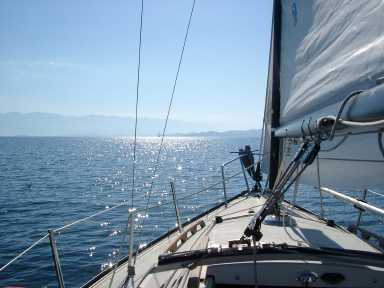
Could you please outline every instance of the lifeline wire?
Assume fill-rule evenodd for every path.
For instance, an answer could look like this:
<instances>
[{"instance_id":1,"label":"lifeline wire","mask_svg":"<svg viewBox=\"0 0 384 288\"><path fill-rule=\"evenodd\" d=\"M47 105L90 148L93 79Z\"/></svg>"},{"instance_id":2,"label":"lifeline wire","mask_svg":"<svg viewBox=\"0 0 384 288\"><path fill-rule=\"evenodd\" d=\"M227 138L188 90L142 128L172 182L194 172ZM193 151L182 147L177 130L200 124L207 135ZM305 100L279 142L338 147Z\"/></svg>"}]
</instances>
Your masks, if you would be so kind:
<instances>
[{"instance_id":1,"label":"lifeline wire","mask_svg":"<svg viewBox=\"0 0 384 288\"><path fill-rule=\"evenodd\" d=\"M138 106L139 96L140 78L141 58L142 36L143 17L144 5L144 0L142 0L141 3L140 24L139 40L138 55L137 77L136 92L135 114L134 140L133 155L132 179L131 203L131 208L133 208L133 201L135 185L135 180L136 158L136 154L137 138Z\"/></svg>"},{"instance_id":2,"label":"lifeline wire","mask_svg":"<svg viewBox=\"0 0 384 288\"><path fill-rule=\"evenodd\" d=\"M190 13L183 44L178 64L177 72L175 77L170 100L167 112L163 129L162 134L160 145L157 156L153 172L153 176L151 182L149 191L147 201L145 208L146 214L150 201L150 200L153 190L154 179L155 179L158 168L160 158L163 146L166 130L168 123L170 113L176 88L179 75L182 62L185 48L188 37L191 22L194 10L196 0L193 0L193 4Z\"/></svg>"},{"instance_id":3,"label":"lifeline wire","mask_svg":"<svg viewBox=\"0 0 384 288\"><path fill-rule=\"evenodd\" d=\"M78 223L84 222L97 216L105 213L120 207L127 206L127 201L123 201L113 206L103 210L97 212L93 214L64 225L64 226L57 228L52 231L56 232L59 232L63 230L67 229ZM184 200L196 195L206 192L221 184L222 184L222 180L219 181L208 186L203 189L197 191L186 195L183 197L178 198L179 201ZM173 203L173 201L163 202L160 204L156 204L152 206L148 206L146 210L144 208L135 210L135 214L142 212L153 209L168 205ZM242 171L239 172L226 178L228 180L236 176L241 175Z\"/></svg>"},{"instance_id":4,"label":"lifeline wire","mask_svg":"<svg viewBox=\"0 0 384 288\"><path fill-rule=\"evenodd\" d=\"M97 216L105 213L120 207L128 205L126 201L122 201L124 202L119 203L114 206L97 212L89 216L82 218L58 228L52 230L56 233L69 228L76 224L84 222ZM34 247L49 236L49 234L47 234L41 238L23 251L11 260L6 264L0 268L0 272L4 270L11 264L28 252ZM206 192L211 189L221 184L222 184L222 180L208 186L203 189L183 197L179 198L179 200L184 200L196 195ZM157 208L168 205L173 203L173 201L169 201L161 204L157 204L150 207L146 210ZM145 209L136 210L136 213L143 212ZM228 179L240 174L241 172L236 174L228 177ZM254 208L257 206L253 207Z\"/></svg>"},{"instance_id":5,"label":"lifeline wire","mask_svg":"<svg viewBox=\"0 0 384 288\"><path fill-rule=\"evenodd\" d=\"M12 259L6 264L4 266L0 267L0 272L4 270L10 265L18 259L28 252L33 248L43 241L44 239L48 238L49 234L47 234L35 242Z\"/></svg>"}]
</instances>

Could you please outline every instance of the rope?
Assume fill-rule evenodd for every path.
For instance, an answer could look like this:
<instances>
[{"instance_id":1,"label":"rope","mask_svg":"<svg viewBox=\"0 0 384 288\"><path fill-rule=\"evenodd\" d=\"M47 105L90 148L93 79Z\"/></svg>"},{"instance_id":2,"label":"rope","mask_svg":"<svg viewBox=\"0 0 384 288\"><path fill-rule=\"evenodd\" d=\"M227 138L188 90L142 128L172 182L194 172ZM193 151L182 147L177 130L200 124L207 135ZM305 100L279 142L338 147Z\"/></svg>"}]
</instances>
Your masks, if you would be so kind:
<instances>
[{"instance_id":1,"label":"rope","mask_svg":"<svg viewBox=\"0 0 384 288\"><path fill-rule=\"evenodd\" d=\"M365 122L359 121L351 121L347 120L339 119L339 122L344 125L346 126L355 127L371 127L380 126L384 125L384 119L382 119L374 121L363 121Z\"/></svg>"},{"instance_id":2,"label":"rope","mask_svg":"<svg viewBox=\"0 0 384 288\"><path fill-rule=\"evenodd\" d=\"M158 151L156 160L155 165L153 171L153 176L151 182L147 200L145 212L147 212L147 208L149 205L151 196L153 191L153 187L154 181L158 168L160 158L163 146L166 130L168 123L170 112L171 110L178 79L183 58L184 52L188 38L191 22L194 10L196 0L193 0L193 4L190 13L185 35L181 52L178 64L176 75L174 81L171 95L166 116L161 139L160 146Z\"/></svg>"},{"instance_id":3,"label":"rope","mask_svg":"<svg viewBox=\"0 0 384 288\"><path fill-rule=\"evenodd\" d=\"M49 236L49 234L47 234L35 242L30 246L20 253L15 257L12 259L6 264L0 268L0 272L4 270L10 265L25 254L40 243L41 242Z\"/></svg>"},{"instance_id":4,"label":"rope","mask_svg":"<svg viewBox=\"0 0 384 288\"><path fill-rule=\"evenodd\" d=\"M296 204L296 200L298 192L299 186L300 178L297 178L297 181L295 182L293 194L293 198L292 203L294 207ZM298 174L298 169L297 172Z\"/></svg>"},{"instance_id":5,"label":"rope","mask_svg":"<svg viewBox=\"0 0 384 288\"><path fill-rule=\"evenodd\" d=\"M252 209L256 208L261 207L265 204L260 204L258 205L252 206L244 209L238 210L237 210L234 212L229 213L225 214L221 214L221 217L224 217L229 216L235 214L237 214L241 212L248 211L251 209Z\"/></svg>"},{"instance_id":6,"label":"rope","mask_svg":"<svg viewBox=\"0 0 384 288\"><path fill-rule=\"evenodd\" d=\"M331 140L333 139L335 133L336 127L340 119L342 113L345 107L345 106L349 100L362 93L363 92L362 90L358 90L353 92L348 96L344 99L339 108L335 121L333 125L328 139Z\"/></svg>"},{"instance_id":7,"label":"rope","mask_svg":"<svg viewBox=\"0 0 384 288\"><path fill-rule=\"evenodd\" d=\"M138 55L137 77L136 93L135 114L134 138L133 157L132 178L131 204L131 208L133 208L133 203L135 185L135 181L136 159L136 154L137 138L138 106L139 96L140 78L141 58L142 36L143 18L144 4L144 0L142 0L141 3L140 24L139 40Z\"/></svg>"},{"instance_id":8,"label":"rope","mask_svg":"<svg viewBox=\"0 0 384 288\"><path fill-rule=\"evenodd\" d=\"M362 90L353 91L350 95L345 98L341 104L333 125L329 136L327 139L332 140L335 134L336 127L338 123L339 123L346 126L353 127L371 127L380 126L384 125L384 119L379 119L381 120L363 122L361 121L353 121L345 120L341 119L341 115L344 109L346 104L353 98L359 95L363 92L365 91Z\"/></svg>"},{"instance_id":9,"label":"rope","mask_svg":"<svg viewBox=\"0 0 384 288\"><path fill-rule=\"evenodd\" d=\"M381 152L383 157L384 157L384 153L383 140L383 134L384 133L380 132L378 134L378 142L379 148Z\"/></svg>"},{"instance_id":10,"label":"rope","mask_svg":"<svg viewBox=\"0 0 384 288\"><path fill-rule=\"evenodd\" d=\"M324 152L328 152L332 151L336 149L346 141L350 134L348 132L339 142L332 147L327 149L322 149L319 151Z\"/></svg>"}]
</instances>

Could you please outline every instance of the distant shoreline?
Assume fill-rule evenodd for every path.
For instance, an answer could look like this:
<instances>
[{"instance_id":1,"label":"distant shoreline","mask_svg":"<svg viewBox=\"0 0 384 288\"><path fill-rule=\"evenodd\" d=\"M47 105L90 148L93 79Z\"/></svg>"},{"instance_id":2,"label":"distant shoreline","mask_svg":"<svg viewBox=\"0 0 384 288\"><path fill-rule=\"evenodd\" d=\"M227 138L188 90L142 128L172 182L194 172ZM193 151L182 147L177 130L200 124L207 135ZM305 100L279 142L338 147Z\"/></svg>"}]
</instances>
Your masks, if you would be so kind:
<instances>
[{"instance_id":1,"label":"distant shoreline","mask_svg":"<svg viewBox=\"0 0 384 288\"><path fill-rule=\"evenodd\" d=\"M0 113L0 136L5 137L130 137L134 126L134 118L130 117L107 116L99 115L77 116L70 116L51 113L23 113L12 112L8 113ZM212 127L207 123L197 123L180 120L170 119L167 129L167 137L257 137L261 135L260 130L256 129L241 130L215 131L216 127ZM162 119L146 118L139 119L138 137L155 137L160 135L163 128L163 123Z\"/></svg>"},{"instance_id":2,"label":"distant shoreline","mask_svg":"<svg viewBox=\"0 0 384 288\"><path fill-rule=\"evenodd\" d=\"M170 136L185 137L236 137L259 137L261 133L261 130L257 129L250 129L248 130L230 130L221 132L215 131L199 132L181 133L177 133L169 135Z\"/></svg>"},{"instance_id":3,"label":"distant shoreline","mask_svg":"<svg viewBox=\"0 0 384 288\"><path fill-rule=\"evenodd\" d=\"M133 135L0 135L0 138L133 138ZM165 138L257 138L261 135L255 134L242 134L230 136L224 135L218 135L222 133L225 134L225 132L219 132L214 135L205 135L205 132L200 133L202 134L198 133L173 135L166 135ZM160 136L148 135L139 135L138 138L161 138Z\"/></svg>"}]
</instances>

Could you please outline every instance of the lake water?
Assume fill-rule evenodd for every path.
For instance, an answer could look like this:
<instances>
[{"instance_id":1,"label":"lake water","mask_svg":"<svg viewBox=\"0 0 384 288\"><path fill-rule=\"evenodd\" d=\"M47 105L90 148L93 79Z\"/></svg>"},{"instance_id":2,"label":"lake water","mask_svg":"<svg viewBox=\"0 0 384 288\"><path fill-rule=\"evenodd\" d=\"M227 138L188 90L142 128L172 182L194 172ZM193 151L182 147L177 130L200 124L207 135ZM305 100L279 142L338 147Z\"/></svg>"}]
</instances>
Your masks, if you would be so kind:
<instances>
[{"instance_id":1,"label":"lake water","mask_svg":"<svg viewBox=\"0 0 384 288\"><path fill-rule=\"evenodd\" d=\"M57 240L66 287L78 287L99 272L127 254L127 206L131 206L132 168L132 138L34 137L1 137L0 142L0 266L4 265L18 253L47 233L48 229L53 229L125 201L129 204L108 212L64 230L57 236ZM171 200L169 177L175 178L177 195L180 199L221 180L220 165L236 156L230 153L249 143L253 148L258 148L258 138L207 138L171 137L166 139L158 171L155 176L151 204L165 203ZM46 239L0 274L0 286L11 285L27 287L53 287L57 286L51 258L49 243ZM136 179L133 206L139 208L144 207L152 178L160 137L138 139ZM172 204L138 215L135 243L139 244L146 243L175 227L175 215ZM223 186L219 185L203 193L179 201L179 207L184 221L223 201ZM327 198L325 204L327 214L343 225L349 225L356 220L356 209ZM301 187L300 204L314 211L319 212L318 192L313 187ZM228 196L233 196L245 189L243 175L231 179L228 185ZM384 232L381 222L370 216L364 216L363 223L378 232ZM228 176L241 171L239 162L235 161L225 170ZM383 204L381 196L370 195L371 199ZM356 191L350 194L358 198L362 192ZM146 225L139 225L144 220Z\"/></svg>"}]
</instances>

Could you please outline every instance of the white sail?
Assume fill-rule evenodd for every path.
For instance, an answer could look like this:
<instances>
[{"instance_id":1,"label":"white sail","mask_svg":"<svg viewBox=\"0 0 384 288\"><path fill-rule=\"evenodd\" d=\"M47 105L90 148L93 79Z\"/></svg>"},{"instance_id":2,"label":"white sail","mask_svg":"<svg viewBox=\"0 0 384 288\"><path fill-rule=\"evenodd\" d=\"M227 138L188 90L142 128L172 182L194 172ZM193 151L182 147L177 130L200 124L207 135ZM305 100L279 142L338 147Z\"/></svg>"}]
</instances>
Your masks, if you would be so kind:
<instances>
[{"instance_id":1,"label":"white sail","mask_svg":"<svg viewBox=\"0 0 384 288\"><path fill-rule=\"evenodd\" d=\"M377 134L362 134L349 136L345 138L341 136L331 142L323 142L321 146L322 151L318 154L319 160L319 175L317 172L317 161L314 161L305 171L300 178L300 183L318 186L318 174L321 185L334 188L351 190L356 189L361 190L367 188L384 188L384 159L377 142ZM290 141L284 139L284 156L286 160L291 159L299 147ZM342 141L342 144L338 146L334 142L339 142Z\"/></svg>"},{"instance_id":2,"label":"white sail","mask_svg":"<svg viewBox=\"0 0 384 288\"><path fill-rule=\"evenodd\" d=\"M275 17L279 17L279 35L273 35L279 37L278 74L274 74L275 79L268 81L266 113L266 134L276 130L275 135L281 137L279 151L279 161L287 160L293 155L296 146L288 138L300 138L304 129L308 133L318 119L330 115L335 117L342 101L353 92L359 90L367 91L348 104L342 116L349 118L352 114L365 121L380 119L384 117L384 86L383 82L384 72L384 1L380 0L354 1L342 0L276 0L274 5L280 7ZM371 129L347 129L332 140L322 141L321 146L323 151L319 155L320 177L322 184L341 188L362 188L384 186L384 161L383 148L380 144L381 135L377 133L384 127L377 126ZM316 161L307 170L301 178L302 182L317 185L317 170ZM280 110L278 125L272 125L272 101L278 101ZM266 136L263 168L269 168L270 140ZM278 83L278 93L272 93L272 87ZM271 67L276 59L271 59L270 64L269 76L271 76ZM347 133L352 135L344 138Z\"/></svg>"},{"instance_id":3,"label":"white sail","mask_svg":"<svg viewBox=\"0 0 384 288\"><path fill-rule=\"evenodd\" d=\"M341 0L328 1L324 0L288 0L281 1L282 9L280 84L281 90L280 125L282 125L342 100L354 90L364 90L375 86L377 79L384 76L384 23L383 19L384 11L384 2L380 0L359 1Z\"/></svg>"}]
</instances>

